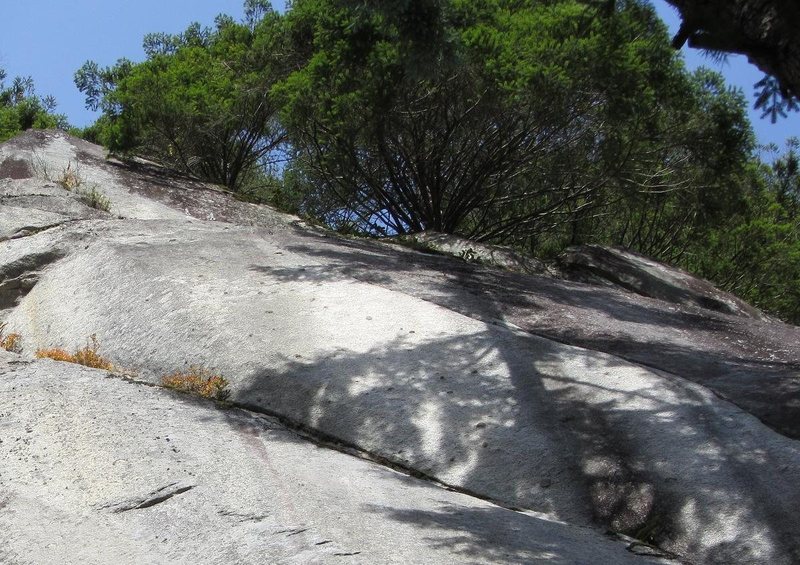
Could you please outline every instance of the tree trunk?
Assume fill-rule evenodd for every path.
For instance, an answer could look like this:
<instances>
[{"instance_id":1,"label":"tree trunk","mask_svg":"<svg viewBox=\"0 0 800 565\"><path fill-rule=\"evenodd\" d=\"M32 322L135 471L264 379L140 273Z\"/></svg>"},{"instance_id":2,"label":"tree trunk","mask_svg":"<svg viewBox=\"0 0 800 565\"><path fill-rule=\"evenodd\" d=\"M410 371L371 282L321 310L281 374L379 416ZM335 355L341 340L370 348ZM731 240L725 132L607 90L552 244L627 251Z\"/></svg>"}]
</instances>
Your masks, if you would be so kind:
<instances>
[{"instance_id":1,"label":"tree trunk","mask_svg":"<svg viewBox=\"0 0 800 565\"><path fill-rule=\"evenodd\" d=\"M683 22L681 29L673 43L679 48L687 41L691 47L746 55L750 61L763 71L777 79L785 96L800 97L800 2L796 0L666 0L680 11Z\"/></svg>"}]
</instances>

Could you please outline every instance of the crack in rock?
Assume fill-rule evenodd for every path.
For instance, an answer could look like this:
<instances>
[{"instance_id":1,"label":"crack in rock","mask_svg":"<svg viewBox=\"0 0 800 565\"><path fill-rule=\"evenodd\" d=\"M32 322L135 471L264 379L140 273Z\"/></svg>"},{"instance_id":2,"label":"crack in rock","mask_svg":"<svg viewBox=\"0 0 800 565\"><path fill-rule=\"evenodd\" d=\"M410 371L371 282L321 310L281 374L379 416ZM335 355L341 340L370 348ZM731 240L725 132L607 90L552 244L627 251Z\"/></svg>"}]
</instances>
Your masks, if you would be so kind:
<instances>
[{"instance_id":1,"label":"crack in rock","mask_svg":"<svg viewBox=\"0 0 800 565\"><path fill-rule=\"evenodd\" d=\"M25 226L20 228L13 234L7 238L8 240L21 239L25 237L29 237L74 221L74 220L68 219L43 226ZM4 241L6 238L0 238L0 241Z\"/></svg>"},{"instance_id":2,"label":"crack in rock","mask_svg":"<svg viewBox=\"0 0 800 565\"><path fill-rule=\"evenodd\" d=\"M279 530L273 533L276 535L281 534L287 534L287 537L295 536L304 532L308 531L308 528L288 528L290 529Z\"/></svg>"},{"instance_id":3,"label":"crack in rock","mask_svg":"<svg viewBox=\"0 0 800 565\"><path fill-rule=\"evenodd\" d=\"M265 520L269 518L269 514L251 514L239 513L232 511L224 510L220 510L218 513L219 515L227 517L236 518L241 522L260 522Z\"/></svg>"},{"instance_id":4,"label":"crack in rock","mask_svg":"<svg viewBox=\"0 0 800 565\"><path fill-rule=\"evenodd\" d=\"M182 494L194 488L197 485L188 485L184 483L176 482L164 486L142 497L133 498L120 502L103 505L100 509L112 509L112 513L120 513L132 510L145 509L164 502L177 495Z\"/></svg>"}]
</instances>

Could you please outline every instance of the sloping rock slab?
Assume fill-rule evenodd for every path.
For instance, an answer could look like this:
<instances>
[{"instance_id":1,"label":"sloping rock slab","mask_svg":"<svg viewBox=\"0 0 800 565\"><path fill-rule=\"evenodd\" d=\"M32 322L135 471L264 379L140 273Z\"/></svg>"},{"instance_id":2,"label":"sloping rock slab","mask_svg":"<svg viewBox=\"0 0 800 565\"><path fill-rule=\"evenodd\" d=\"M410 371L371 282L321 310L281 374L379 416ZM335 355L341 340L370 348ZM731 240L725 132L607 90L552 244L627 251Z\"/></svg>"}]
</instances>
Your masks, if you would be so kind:
<instances>
[{"instance_id":1,"label":"sloping rock slab","mask_svg":"<svg viewBox=\"0 0 800 565\"><path fill-rule=\"evenodd\" d=\"M737 315L763 320L769 319L766 315L732 294L721 291L708 282L679 269L668 266L631 251L616 247L607 247L596 245L584 245L568 249L558 260L565 276L574 281L598 284L611 284L641 295L687 306L692 306L726 314Z\"/></svg>"},{"instance_id":2,"label":"sloping rock slab","mask_svg":"<svg viewBox=\"0 0 800 565\"><path fill-rule=\"evenodd\" d=\"M63 132L30 130L0 145L0 171L20 172L17 163L28 163L29 179L35 179L45 184L44 188L51 187L68 172L80 183L76 190L96 190L111 201L111 213L117 216L146 219L167 218L180 219L186 216L183 212L139 195L134 192L105 165L104 149L70 136ZM62 196L55 194L44 195L63 199L75 194L62 189ZM21 174L12 174L7 177L19 187ZM32 208L46 203L43 197L34 201ZM7 163L14 165L8 168Z\"/></svg>"},{"instance_id":3,"label":"sloping rock slab","mask_svg":"<svg viewBox=\"0 0 800 565\"><path fill-rule=\"evenodd\" d=\"M577 524L598 524L657 543L698 563L798 562L798 443L787 437L800 437L800 329L772 321L729 315L644 297L616 289L486 269L460 260L367 241L345 240L305 228L296 218L232 200L228 194L148 165L106 162L100 148L61 134L34 131L0 147L0 169L19 175L34 151L55 166L80 160L80 172L114 197L117 215L134 220L73 222L0 244L0 269L14 278L4 292L10 331L23 332L25 348L84 345L87 336L96 332L106 356L156 383L163 374L193 363L218 368L232 381L233 399L260 412L274 414L320 436L355 447L415 475L435 478L461 490ZM126 514L170 493L172 501L194 491L178 479L106 503ZM191 216L237 223L199 222Z\"/></svg>"},{"instance_id":4,"label":"sloping rock slab","mask_svg":"<svg viewBox=\"0 0 800 565\"><path fill-rule=\"evenodd\" d=\"M0 179L31 179L52 187L68 167L76 174L85 188L95 188L111 200L111 213L122 218L153 219L167 218L178 219L189 217L238 223L242 225L256 225L274 230L294 223L303 224L298 218L267 207L235 200L231 193L218 186L174 172L151 162L135 158L123 161L116 158L107 158L103 148L57 130L29 130L0 145ZM57 186L55 192L47 196L63 196L64 190ZM97 216L90 213L79 217L89 218ZM39 208L43 200L30 204Z\"/></svg>"},{"instance_id":5,"label":"sloping rock slab","mask_svg":"<svg viewBox=\"0 0 800 565\"><path fill-rule=\"evenodd\" d=\"M552 342L499 322L482 321L390 289L391 281L363 281L336 270L337 265L302 248L313 240L299 230L275 233L215 222L131 221L87 221L10 242L0 255L43 241L62 249L75 242L67 256L48 268L8 317L9 330L23 334L25 347L82 346L87 335L96 334L111 360L157 382L162 375L193 363L218 368L232 381L233 400L256 410L275 414L423 476L430 476L459 489L575 524L600 524L647 539L691 560L710 563L794 563L799 554L800 450L798 443L777 433L700 385L605 354Z\"/></svg>"},{"instance_id":6,"label":"sloping rock slab","mask_svg":"<svg viewBox=\"0 0 800 565\"><path fill-rule=\"evenodd\" d=\"M266 563L496 563L631 564L666 563L661 559L635 555L622 544L593 531L516 512L409 477L373 463L318 446L296 435L273 419L239 410L218 410L211 403L116 378L100 371L49 361L28 362L0 350L0 559L5 565L186 563L207 564Z\"/></svg>"},{"instance_id":7,"label":"sloping rock slab","mask_svg":"<svg viewBox=\"0 0 800 565\"><path fill-rule=\"evenodd\" d=\"M292 251L312 262L323 262L326 268L315 271L313 276L320 281L351 278L422 299L490 324L500 321L535 335L611 354L700 383L754 415L773 428L795 439L800 439L800 328L776 321L726 315L690 306L683 306L645 297L611 287L589 285L546 277L530 276L485 268L443 256L421 253L372 241L345 240L333 236L297 230L290 235L274 233Z\"/></svg>"},{"instance_id":8,"label":"sloping rock slab","mask_svg":"<svg viewBox=\"0 0 800 565\"><path fill-rule=\"evenodd\" d=\"M44 229L58 225L67 219L63 215L54 213L27 208L0 205L0 242L17 237L23 237Z\"/></svg>"}]
</instances>

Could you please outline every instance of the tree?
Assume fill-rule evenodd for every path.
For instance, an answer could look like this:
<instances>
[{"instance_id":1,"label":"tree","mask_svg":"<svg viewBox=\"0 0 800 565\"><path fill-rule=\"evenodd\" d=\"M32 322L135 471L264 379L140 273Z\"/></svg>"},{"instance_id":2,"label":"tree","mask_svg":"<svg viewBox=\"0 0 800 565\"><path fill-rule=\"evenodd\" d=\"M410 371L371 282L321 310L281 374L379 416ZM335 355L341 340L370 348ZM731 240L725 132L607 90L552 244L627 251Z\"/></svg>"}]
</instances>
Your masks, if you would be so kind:
<instances>
[{"instance_id":1,"label":"tree","mask_svg":"<svg viewBox=\"0 0 800 565\"><path fill-rule=\"evenodd\" d=\"M671 50L665 31L650 7L638 2L621 2L610 12L594 4L567 0L552 2L415 0L367 3L338 0L297 0L288 16L290 33L306 61L276 89L284 101L284 116L300 159L295 165L309 181L306 208L338 227L347 226L372 234L403 233L430 229L536 249L555 237L577 242L589 237L617 202L639 200L647 207L656 195L665 202L702 178L704 190L725 182L726 165L746 151L746 141L737 144L735 128L748 129L734 119L713 129L704 115L702 98L719 99L719 91L692 83ZM718 159L713 147L732 148L730 160ZM722 136L734 131L723 144Z\"/></svg>"},{"instance_id":2,"label":"tree","mask_svg":"<svg viewBox=\"0 0 800 565\"><path fill-rule=\"evenodd\" d=\"M673 100L662 117L662 127L652 130L653 138L642 135L637 142L642 146L634 154L637 160L626 167L634 174L644 177L638 186L632 186L623 180L610 191L606 209L613 212L613 219L607 214L588 226L582 242L604 242L633 249L664 261L682 263L685 255L695 253L704 240L707 227L718 225L740 209L747 186L744 180L755 149L755 139L746 117L746 103L742 93L728 88L719 74L701 69L691 75L676 78L681 100Z\"/></svg>"},{"instance_id":3,"label":"tree","mask_svg":"<svg viewBox=\"0 0 800 565\"><path fill-rule=\"evenodd\" d=\"M718 221L711 225L693 253L687 256L684 266L713 281L720 287L733 292L751 303L791 323L800 323L800 169L798 155L800 144L796 139L790 139L784 154L779 156L769 165L752 161L747 170L748 187L739 210L723 221Z\"/></svg>"},{"instance_id":4,"label":"tree","mask_svg":"<svg viewBox=\"0 0 800 565\"><path fill-rule=\"evenodd\" d=\"M207 29L193 23L180 35L152 34L145 37L144 44L148 59L138 65L122 59L114 67L102 69L94 62L88 61L75 74L76 85L86 96L87 107L103 109L103 115L91 133L113 150L137 152L205 179L225 185L236 191L252 171L267 164L284 139L284 131L276 117L276 107L270 95L270 87L283 73L280 43L281 16L259 2L249 2L248 22L240 24L225 16L218 16L215 29Z\"/></svg>"}]
</instances>

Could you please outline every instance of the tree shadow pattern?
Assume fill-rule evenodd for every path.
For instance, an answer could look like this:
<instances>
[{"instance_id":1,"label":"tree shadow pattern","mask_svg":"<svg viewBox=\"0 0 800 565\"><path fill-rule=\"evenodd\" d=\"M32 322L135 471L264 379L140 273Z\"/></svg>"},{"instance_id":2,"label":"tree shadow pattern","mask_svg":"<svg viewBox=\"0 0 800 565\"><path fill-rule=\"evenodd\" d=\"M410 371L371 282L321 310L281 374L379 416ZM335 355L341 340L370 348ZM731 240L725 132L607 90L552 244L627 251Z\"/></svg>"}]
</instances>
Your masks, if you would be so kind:
<instances>
[{"instance_id":1,"label":"tree shadow pattern","mask_svg":"<svg viewBox=\"0 0 800 565\"><path fill-rule=\"evenodd\" d=\"M795 439L800 439L800 328L778 322L766 322L664 303L615 289L484 268L454 258L400 250L378 242L345 240L298 231L287 247L291 251L325 263L324 272L326 277L345 276L418 297L484 322L504 321L530 333L561 342L611 354L621 358L675 374L703 385L752 414L777 431Z\"/></svg>"},{"instance_id":2,"label":"tree shadow pattern","mask_svg":"<svg viewBox=\"0 0 800 565\"><path fill-rule=\"evenodd\" d=\"M530 290L532 286L545 286L544 279L516 277L437 257L438 269L421 256L357 243L322 245L315 235L313 245L292 243L287 249L310 260L297 268L252 265L253 274L283 281L319 283L355 279L415 296L488 323L478 332L456 335L426 333L423 339L400 335L365 352L341 350L310 359L292 358L255 372L234 394L237 400L257 405L390 461L458 488L511 506L533 510L578 525L599 524L613 531L629 534L682 556L707 562L790 561L800 558L796 510L800 492L788 482L797 478L800 456L796 442L775 433L705 389L674 375L646 369L605 353L572 348L519 329L504 300L525 304L549 293L547 308L565 296L563 303L657 329L690 330L697 319L702 331L722 333L736 323L727 317L672 310L644 299L631 300L621 293L554 281L543 291ZM435 515L383 511L399 520L418 520L421 529L435 527ZM488 543L465 531L475 552ZM648 366L669 365L650 349ZM702 353L700 345L679 353L682 359ZM502 287L500 299L491 293Z\"/></svg>"}]
</instances>

